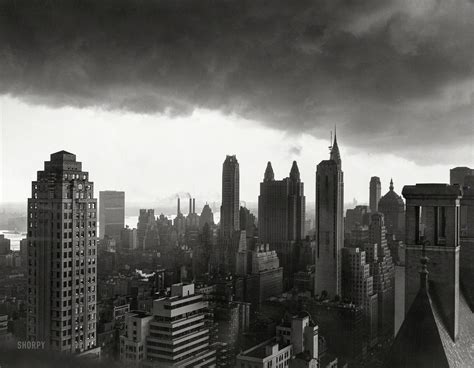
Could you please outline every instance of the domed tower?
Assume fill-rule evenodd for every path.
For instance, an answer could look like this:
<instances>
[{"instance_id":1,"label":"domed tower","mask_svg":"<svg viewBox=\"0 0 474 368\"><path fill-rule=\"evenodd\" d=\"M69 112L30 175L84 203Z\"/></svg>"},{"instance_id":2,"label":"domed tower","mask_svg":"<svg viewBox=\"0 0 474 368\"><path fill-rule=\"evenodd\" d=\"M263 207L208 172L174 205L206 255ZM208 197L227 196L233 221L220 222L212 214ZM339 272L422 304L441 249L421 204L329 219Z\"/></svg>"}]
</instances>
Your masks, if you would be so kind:
<instances>
[{"instance_id":1,"label":"domed tower","mask_svg":"<svg viewBox=\"0 0 474 368\"><path fill-rule=\"evenodd\" d=\"M385 221L385 225L387 230L387 235L394 235L397 240L404 240L405 224L405 205L402 197L395 192L394 189L393 178L390 182L389 190L379 201L378 211L384 214Z\"/></svg>"}]
</instances>

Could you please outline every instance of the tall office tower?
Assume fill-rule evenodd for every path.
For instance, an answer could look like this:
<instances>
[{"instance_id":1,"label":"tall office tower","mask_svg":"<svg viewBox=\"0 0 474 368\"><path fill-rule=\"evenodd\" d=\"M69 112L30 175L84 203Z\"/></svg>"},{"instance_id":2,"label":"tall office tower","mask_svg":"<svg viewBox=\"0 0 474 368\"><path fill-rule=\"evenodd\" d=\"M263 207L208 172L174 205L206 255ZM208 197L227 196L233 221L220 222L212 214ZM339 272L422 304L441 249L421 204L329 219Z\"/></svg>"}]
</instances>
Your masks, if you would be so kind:
<instances>
[{"instance_id":1,"label":"tall office tower","mask_svg":"<svg viewBox=\"0 0 474 368\"><path fill-rule=\"evenodd\" d=\"M336 135L330 153L330 159L322 161L317 167L316 178L316 257L315 288L314 293L320 295L325 290L331 298L341 294L341 252L344 242L344 229L343 212L344 194L343 173L341 167L341 160Z\"/></svg>"},{"instance_id":2,"label":"tall office tower","mask_svg":"<svg viewBox=\"0 0 474 368\"><path fill-rule=\"evenodd\" d=\"M450 184L452 185L457 184L463 186L465 183L465 178L468 176L474 176L474 169L472 169L468 167L457 167L450 170Z\"/></svg>"},{"instance_id":3,"label":"tall office tower","mask_svg":"<svg viewBox=\"0 0 474 368\"><path fill-rule=\"evenodd\" d=\"M99 236L102 240L106 235L115 239L118 243L120 240L121 231L124 227L125 223L125 192L121 191L99 191Z\"/></svg>"},{"instance_id":4,"label":"tall office tower","mask_svg":"<svg viewBox=\"0 0 474 368\"><path fill-rule=\"evenodd\" d=\"M270 297L280 295L283 291L283 269L280 265L279 259L276 252L270 250L268 245L257 245L255 249L250 252L251 256L250 268L247 270L248 274L239 279L243 282L237 282L242 286L236 292L236 300L244 301L251 303L252 308L258 309L263 302ZM242 275L243 267L241 267L238 274ZM241 258L244 261L239 264L244 265L245 260Z\"/></svg>"},{"instance_id":5,"label":"tall office tower","mask_svg":"<svg viewBox=\"0 0 474 368\"><path fill-rule=\"evenodd\" d=\"M369 204L371 213L372 212L377 212L378 210L378 204L381 197L381 185L380 178L376 176L375 176L371 178L370 183Z\"/></svg>"},{"instance_id":6,"label":"tall office tower","mask_svg":"<svg viewBox=\"0 0 474 368\"><path fill-rule=\"evenodd\" d=\"M2 255L10 253L11 249L10 244L10 239L4 238L6 237L2 234L0 234L0 255Z\"/></svg>"},{"instance_id":7,"label":"tall office tower","mask_svg":"<svg viewBox=\"0 0 474 368\"><path fill-rule=\"evenodd\" d=\"M384 214L385 224L388 235L393 236L398 240L404 241L405 232L405 205L403 200L401 196L394 191L394 186L392 178L390 182L389 191L379 200L379 207L378 211Z\"/></svg>"},{"instance_id":8,"label":"tall office tower","mask_svg":"<svg viewBox=\"0 0 474 368\"><path fill-rule=\"evenodd\" d=\"M354 238L354 235L357 235L359 230L363 229L367 229L370 221L370 211L368 206L363 205L359 205L354 208L346 210L346 215L344 221L344 246L362 246L363 244L359 243L360 238Z\"/></svg>"},{"instance_id":9,"label":"tall office tower","mask_svg":"<svg viewBox=\"0 0 474 368\"><path fill-rule=\"evenodd\" d=\"M137 227L138 249L145 249L145 242L147 235L148 231L154 227L155 223L155 217L153 209L140 209Z\"/></svg>"},{"instance_id":10,"label":"tall office tower","mask_svg":"<svg viewBox=\"0 0 474 368\"><path fill-rule=\"evenodd\" d=\"M358 248L342 248L342 297L347 300L363 308L366 321L366 329L371 345L377 343L378 329L378 296L374 286L374 278L370 272L370 266L366 256L366 252Z\"/></svg>"},{"instance_id":11,"label":"tall office tower","mask_svg":"<svg viewBox=\"0 0 474 368\"><path fill-rule=\"evenodd\" d=\"M378 329L380 337L393 337L394 331L394 307L395 277L395 269L390 250L387 244L386 233L383 214L379 213L375 213L371 215L371 223L369 227L369 240L365 247L367 257L367 261L370 265L372 275L374 279L374 291L378 296Z\"/></svg>"},{"instance_id":12,"label":"tall office tower","mask_svg":"<svg viewBox=\"0 0 474 368\"><path fill-rule=\"evenodd\" d=\"M256 225L257 221L256 217L255 216L248 208L241 206L240 209L239 213L240 219L240 229L241 231L245 230L246 232L246 237L248 238L252 238L256 235L257 229Z\"/></svg>"},{"instance_id":13,"label":"tall office tower","mask_svg":"<svg viewBox=\"0 0 474 368\"><path fill-rule=\"evenodd\" d=\"M121 235L120 250L124 251L128 251L133 250L138 248L138 242L137 229L134 228L132 229L127 226L121 231Z\"/></svg>"},{"instance_id":14,"label":"tall office tower","mask_svg":"<svg viewBox=\"0 0 474 368\"><path fill-rule=\"evenodd\" d=\"M227 155L223 164L222 183L222 199L221 210L220 225L221 233L224 238L228 238L232 236L234 231L238 231L240 229L239 218L240 198L239 200L239 164L235 155Z\"/></svg>"},{"instance_id":15,"label":"tall office tower","mask_svg":"<svg viewBox=\"0 0 474 368\"><path fill-rule=\"evenodd\" d=\"M97 314L96 309L96 251L97 247L96 210L97 201L93 195L93 185L87 172L82 171L82 164L76 161L76 156L64 150L51 155L50 161L45 162L44 170L37 173L37 180L32 182L32 197L28 199L28 267L27 330L27 339L31 341L45 341L47 349L65 352L83 352L95 348L97 340L96 331Z\"/></svg>"},{"instance_id":16,"label":"tall office tower","mask_svg":"<svg viewBox=\"0 0 474 368\"><path fill-rule=\"evenodd\" d=\"M153 301L153 318L150 323L149 334L146 339L145 348L147 361L143 363L145 367L178 367L182 368L189 367L215 367L216 353L210 346L209 342L210 336L209 329L205 323L205 313L209 303L203 300L203 294L195 294L194 284L185 285L181 284L174 284L171 288L171 293L170 297L161 298Z\"/></svg>"},{"instance_id":17,"label":"tall office tower","mask_svg":"<svg viewBox=\"0 0 474 368\"><path fill-rule=\"evenodd\" d=\"M301 182L300 175L296 161L293 161L289 177L279 180L275 180L273 170L270 162L268 162L265 172L263 182L260 183L260 190L258 210L259 239L260 243L269 244L273 247L277 243L291 241L298 241L304 238L305 207L304 184Z\"/></svg>"}]
</instances>

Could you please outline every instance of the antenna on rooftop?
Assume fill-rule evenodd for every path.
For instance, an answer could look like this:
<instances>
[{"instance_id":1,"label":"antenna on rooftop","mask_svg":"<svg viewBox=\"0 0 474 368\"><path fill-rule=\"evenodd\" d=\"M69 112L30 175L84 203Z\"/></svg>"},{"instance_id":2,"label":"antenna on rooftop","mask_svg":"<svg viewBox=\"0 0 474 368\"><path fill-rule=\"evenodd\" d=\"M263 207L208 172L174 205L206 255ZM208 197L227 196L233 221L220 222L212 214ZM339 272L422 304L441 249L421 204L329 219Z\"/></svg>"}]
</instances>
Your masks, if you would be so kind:
<instances>
[{"instance_id":1,"label":"antenna on rooftop","mask_svg":"<svg viewBox=\"0 0 474 368\"><path fill-rule=\"evenodd\" d=\"M330 145L328 146L330 153L332 149L333 136L333 133L331 129L330 134Z\"/></svg>"}]
</instances>

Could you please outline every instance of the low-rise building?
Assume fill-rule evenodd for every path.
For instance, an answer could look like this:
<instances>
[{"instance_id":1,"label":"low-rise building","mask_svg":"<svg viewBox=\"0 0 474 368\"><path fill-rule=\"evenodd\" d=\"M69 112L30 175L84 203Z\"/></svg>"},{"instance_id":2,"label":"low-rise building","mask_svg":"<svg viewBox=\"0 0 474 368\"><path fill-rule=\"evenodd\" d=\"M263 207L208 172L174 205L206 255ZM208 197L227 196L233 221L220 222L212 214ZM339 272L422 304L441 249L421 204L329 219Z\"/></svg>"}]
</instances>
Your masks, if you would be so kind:
<instances>
[{"instance_id":1,"label":"low-rise building","mask_svg":"<svg viewBox=\"0 0 474 368\"><path fill-rule=\"evenodd\" d=\"M239 354L236 359L236 368L257 368L280 367L293 367L318 368L318 328L306 313L302 315L293 317L290 323L286 323L277 327L277 332L275 337L269 340L263 342Z\"/></svg>"},{"instance_id":2,"label":"low-rise building","mask_svg":"<svg viewBox=\"0 0 474 368\"><path fill-rule=\"evenodd\" d=\"M216 351L210 347L209 328L205 320L205 314L209 303L203 300L203 294L195 294L194 284L174 284L171 288L171 296L158 299L153 301L153 314L148 335L146 339L146 361L143 366L150 367L216 367Z\"/></svg>"},{"instance_id":3,"label":"low-rise building","mask_svg":"<svg viewBox=\"0 0 474 368\"><path fill-rule=\"evenodd\" d=\"M154 318L151 315L142 311L133 311L125 314L125 326L124 333L120 338L120 358L121 362L128 366L138 366L140 362L144 360L146 356L145 345L146 338L149 332L149 322Z\"/></svg>"}]
</instances>

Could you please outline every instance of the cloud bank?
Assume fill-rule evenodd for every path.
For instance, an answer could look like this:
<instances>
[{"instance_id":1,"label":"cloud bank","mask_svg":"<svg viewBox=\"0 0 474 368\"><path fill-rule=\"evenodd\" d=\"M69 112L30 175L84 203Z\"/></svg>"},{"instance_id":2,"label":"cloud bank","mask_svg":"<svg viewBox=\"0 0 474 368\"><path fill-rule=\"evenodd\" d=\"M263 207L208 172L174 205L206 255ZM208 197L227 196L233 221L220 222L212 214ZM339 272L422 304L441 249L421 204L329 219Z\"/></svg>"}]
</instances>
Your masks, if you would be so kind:
<instances>
[{"instance_id":1,"label":"cloud bank","mask_svg":"<svg viewBox=\"0 0 474 368\"><path fill-rule=\"evenodd\" d=\"M292 134L307 133L324 138L335 123L347 146L374 151L384 150L425 163L437 162L446 150L462 146L472 148L474 133L474 2L466 0L387 0L303 0L295 1L271 0L55 0L0 0L0 94L14 96L30 103L58 106L95 107L149 114L189 115L196 108L206 108L240 116Z\"/></svg>"}]
</instances>

